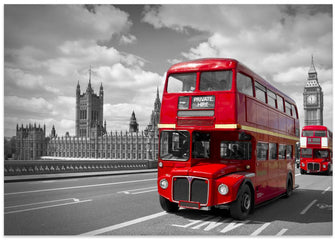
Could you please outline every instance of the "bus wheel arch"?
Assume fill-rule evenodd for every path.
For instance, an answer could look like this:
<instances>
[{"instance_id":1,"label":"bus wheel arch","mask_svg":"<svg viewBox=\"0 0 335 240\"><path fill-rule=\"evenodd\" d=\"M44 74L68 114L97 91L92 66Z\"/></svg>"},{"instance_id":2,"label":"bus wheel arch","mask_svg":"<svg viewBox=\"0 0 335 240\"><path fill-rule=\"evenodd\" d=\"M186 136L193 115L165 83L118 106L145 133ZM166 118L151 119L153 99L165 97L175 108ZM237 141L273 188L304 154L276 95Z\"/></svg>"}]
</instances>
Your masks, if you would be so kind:
<instances>
[{"instance_id":1,"label":"bus wheel arch","mask_svg":"<svg viewBox=\"0 0 335 240\"><path fill-rule=\"evenodd\" d=\"M230 213L232 217L239 220L243 220L246 219L249 214L249 213L253 212L254 208L254 189L251 182L249 181L244 181L240 186L237 196L235 201L231 203L230 208Z\"/></svg>"},{"instance_id":2,"label":"bus wheel arch","mask_svg":"<svg viewBox=\"0 0 335 240\"><path fill-rule=\"evenodd\" d=\"M159 194L159 199L161 207L167 212L174 212L178 211L179 207L177 203L172 202L160 195Z\"/></svg>"}]
</instances>

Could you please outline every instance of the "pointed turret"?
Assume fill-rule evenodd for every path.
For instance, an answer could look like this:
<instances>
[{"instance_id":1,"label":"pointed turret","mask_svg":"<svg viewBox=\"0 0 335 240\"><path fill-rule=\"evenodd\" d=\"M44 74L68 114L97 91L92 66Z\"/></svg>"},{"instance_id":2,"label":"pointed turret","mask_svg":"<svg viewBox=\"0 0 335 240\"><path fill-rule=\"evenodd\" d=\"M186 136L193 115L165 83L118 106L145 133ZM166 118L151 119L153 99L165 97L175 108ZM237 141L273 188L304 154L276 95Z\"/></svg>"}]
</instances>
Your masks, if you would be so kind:
<instances>
[{"instance_id":1,"label":"pointed turret","mask_svg":"<svg viewBox=\"0 0 335 240\"><path fill-rule=\"evenodd\" d=\"M154 110L159 112L161 107L161 104L159 96L159 90L157 86L156 97L154 105Z\"/></svg>"},{"instance_id":2,"label":"pointed turret","mask_svg":"<svg viewBox=\"0 0 335 240\"><path fill-rule=\"evenodd\" d=\"M308 73L308 78L306 84L305 88L306 87L318 87L320 86L318 82L317 73L314 65L314 61L313 54L311 60L311 65L309 70Z\"/></svg>"},{"instance_id":3,"label":"pointed turret","mask_svg":"<svg viewBox=\"0 0 335 240\"><path fill-rule=\"evenodd\" d=\"M78 81L76 91L76 95L77 97L80 96L80 88L79 79Z\"/></svg>"},{"instance_id":4,"label":"pointed turret","mask_svg":"<svg viewBox=\"0 0 335 240\"><path fill-rule=\"evenodd\" d=\"M313 54L311 60L311 65L309 70L308 73L316 73L316 70L314 65L314 61Z\"/></svg>"},{"instance_id":5,"label":"pointed turret","mask_svg":"<svg viewBox=\"0 0 335 240\"><path fill-rule=\"evenodd\" d=\"M86 90L86 92L88 92L92 93L93 91L93 90L91 86L91 75L92 69L91 71L91 66L90 64L89 75L89 81L88 86Z\"/></svg>"},{"instance_id":6,"label":"pointed turret","mask_svg":"<svg viewBox=\"0 0 335 240\"><path fill-rule=\"evenodd\" d=\"M135 115L134 111L133 111L130 119L129 130L129 132L138 132L138 125Z\"/></svg>"}]
</instances>

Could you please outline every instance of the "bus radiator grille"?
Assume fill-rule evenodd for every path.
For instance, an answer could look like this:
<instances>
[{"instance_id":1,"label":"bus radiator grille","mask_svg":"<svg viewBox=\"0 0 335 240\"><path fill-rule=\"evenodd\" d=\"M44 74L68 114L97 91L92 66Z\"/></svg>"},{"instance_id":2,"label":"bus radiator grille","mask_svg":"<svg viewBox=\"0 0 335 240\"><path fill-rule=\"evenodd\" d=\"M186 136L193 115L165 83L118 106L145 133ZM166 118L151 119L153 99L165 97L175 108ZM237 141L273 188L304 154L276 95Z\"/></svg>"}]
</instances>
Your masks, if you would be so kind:
<instances>
[{"instance_id":1,"label":"bus radiator grille","mask_svg":"<svg viewBox=\"0 0 335 240\"><path fill-rule=\"evenodd\" d=\"M307 166L308 171L309 170L316 171L320 170L320 164L318 163L308 163Z\"/></svg>"},{"instance_id":2,"label":"bus radiator grille","mask_svg":"<svg viewBox=\"0 0 335 240\"><path fill-rule=\"evenodd\" d=\"M200 179L196 178L176 177L178 178L174 178L173 185L173 199L176 201L183 201L198 202L201 204L207 204L208 194L208 180Z\"/></svg>"}]
</instances>

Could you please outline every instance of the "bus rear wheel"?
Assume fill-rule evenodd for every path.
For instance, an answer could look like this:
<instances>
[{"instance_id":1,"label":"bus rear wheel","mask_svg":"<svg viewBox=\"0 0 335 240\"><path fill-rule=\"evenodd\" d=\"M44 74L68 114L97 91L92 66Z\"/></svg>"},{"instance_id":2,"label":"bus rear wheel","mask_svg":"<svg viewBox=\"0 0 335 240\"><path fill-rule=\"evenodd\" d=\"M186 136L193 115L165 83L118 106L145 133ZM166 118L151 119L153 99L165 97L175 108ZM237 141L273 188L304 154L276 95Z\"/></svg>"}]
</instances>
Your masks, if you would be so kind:
<instances>
[{"instance_id":1,"label":"bus rear wheel","mask_svg":"<svg viewBox=\"0 0 335 240\"><path fill-rule=\"evenodd\" d=\"M240 189L237 199L231 204L230 208L230 212L231 216L235 219L242 220L246 219L251 210L252 206L252 195L249 186L245 184Z\"/></svg>"},{"instance_id":2,"label":"bus rear wheel","mask_svg":"<svg viewBox=\"0 0 335 240\"><path fill-rule=\"evenodd\" d=\"M291 196L292 195L293 187L293 182L291 176L288 176L287 184L286 189L286 193L285 195L287 198Z\"/></svg>"},{"instance_id":3,"label":"bus rear wheel","mask_svg":"<svg viewBox=\"0 0 335 240\"><path fill-rule=\"evenodd\" d=\"M173 202L171 202L167 199L161 196L159 196L160 204L164 211L165 210L167 212L176 212L179 208L178 204Z\"/></svg>"}]
</instances>

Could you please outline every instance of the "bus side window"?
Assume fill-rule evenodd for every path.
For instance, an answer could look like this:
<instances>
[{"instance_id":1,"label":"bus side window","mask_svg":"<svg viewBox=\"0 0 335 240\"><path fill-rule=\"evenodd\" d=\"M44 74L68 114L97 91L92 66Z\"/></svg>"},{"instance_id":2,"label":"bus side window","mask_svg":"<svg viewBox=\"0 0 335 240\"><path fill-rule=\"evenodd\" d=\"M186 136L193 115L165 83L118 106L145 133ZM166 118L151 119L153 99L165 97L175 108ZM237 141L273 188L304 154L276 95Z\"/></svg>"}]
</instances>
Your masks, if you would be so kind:
<instances>
[{"instance_id":1,"label":"bus side window","mask_svg":"<svg viewBox=\"0 0 335 240\"><path fill-rule=\"evenodd\" d=\"M253 93L252 80L251 78L243 74L238 72L237 75L236 82L237 90L240 92L250 96L253 96Z\"/></svg>"},{"instance_id":2,"label":"bus side window","mask_svg":"<svg viewBox=\"0 0 335 240\"><path fill-rule=\"evenodd\" d=\"M276 104L277 100L276 95L275 93L269 90L267 91L268 99L268 104L274 108L276 108Z\"/></svg>"},{"instance_id":3,"label":"bus side window","mask_svg":"<svg viewBox=\"0 0 335 240\"><path fill-rule=\"evenodd\" d=\"M268 155L268 150L269 146L268 143L264 143L258 142L257 145L257 160L266 160Z\"/></svg>"},{"instance_id":4,"label":"bus side window","mask_svg":"<svg viewBox=\"0 0 335 240\"><path fill-rule=\"evenodd\" d=\"M266 103L266 88L257 82L255 82L255 86L256 98L260 100L265 103Z\"/></svg>"},{"instance_id":5,"label":"bus side window","mask_svg":"<svg viewBox=\"0 0 335 240\"><path fill-rule=\"evenodd\" d=\"M296 108L293 104L292 106L292 114L295 119L298 119L297 110L296 112Z\"/></svg>"},{"instance_id":6,"label":"bus side window","mask_svg":"<svg viewBox=\"0 0 335 240\"><path fill-rule=\"evenodd\" d=\"M275 143L269 143L269 159L274 160L278 159L277 158L277 144Z\"/></svg>"},{"instance_id":7,"label":"bus side window","mask_svg":"<svg viewBox=\"0 0 335 240\"><path fill-rule=\"evenodd\" d=\"M286 159L292 159L293 154L292 156L293 150L292 145L287 145L286 148L287 150L286 155Z\"/></svg>"},{"instance_id":8,"label":"bus side window","mask_svg":"<svg viewBox=\"0 0 335 240\"><path fill-rule=\"evenodd\" d=\"M291 104L289 102L285 101L285 113L286 113L291 116L292 116L292 111L291 113L292 108Z\"/></svg>"},{"instance_id":9,"label":"bus side window","mask_svg":"<svg viewBox=\"0 0 335 240\"><path fill-rule=\"evenodd\" d=\"M286 151L286 145L284 145L280 144L279 147L278 155L279 159L285 159Z\"/></svg>"},{"instance_id":10,"label":"bus side window","mask_svg":"<svg viewBox=\"0 0 335 240\"><path fill-rule=\"evenodd\" d=\"M278 108L280 111L284 112L283 98L281 96L277 96L277 100Z\"/></svg>"}]
</instances>

